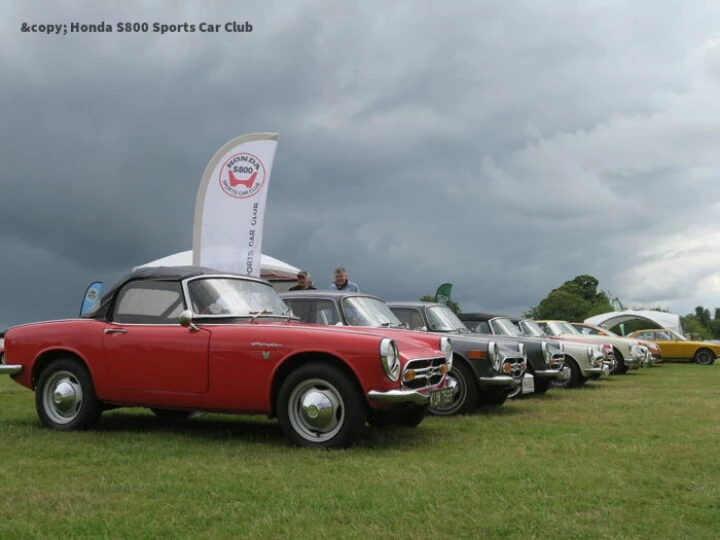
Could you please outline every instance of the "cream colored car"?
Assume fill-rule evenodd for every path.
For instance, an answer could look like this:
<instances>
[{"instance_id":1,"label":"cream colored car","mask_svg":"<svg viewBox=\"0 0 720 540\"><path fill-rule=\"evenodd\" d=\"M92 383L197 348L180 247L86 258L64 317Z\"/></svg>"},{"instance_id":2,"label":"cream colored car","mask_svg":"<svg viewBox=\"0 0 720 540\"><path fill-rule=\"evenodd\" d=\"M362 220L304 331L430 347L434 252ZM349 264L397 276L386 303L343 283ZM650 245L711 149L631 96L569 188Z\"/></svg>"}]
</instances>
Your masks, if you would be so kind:
<instances>
[{"instance_id":1,"label":"cream colored car","mask_svg":"<svg viewBox=\"0 0 720 540\"><path fill-rule=\"evenodd\" d=\"M558 320L539 320L536 321L546 334L567 340L582 341L589 343L608 343L612 346L616 361L615 374L625 373L629 369L635 369L648 365L651 360L651 356L647 348L640 344L637 340L625 337L601 336L583 334L566 321Z\"/></svg>"}]
</instances>

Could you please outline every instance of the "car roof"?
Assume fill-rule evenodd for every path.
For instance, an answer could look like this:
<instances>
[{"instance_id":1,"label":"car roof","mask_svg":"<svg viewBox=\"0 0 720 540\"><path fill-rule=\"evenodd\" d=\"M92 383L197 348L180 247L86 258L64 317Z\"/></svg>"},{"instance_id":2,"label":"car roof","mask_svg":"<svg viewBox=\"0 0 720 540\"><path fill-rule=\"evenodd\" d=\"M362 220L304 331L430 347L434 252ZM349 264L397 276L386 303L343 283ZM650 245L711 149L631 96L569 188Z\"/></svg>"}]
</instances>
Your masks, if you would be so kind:
<instances>
[{"instance_id":1,"label":"car roof","mask_svg":"<svg viewBox=\"0 0 720 540\"><path fill-rule=\"evenodd\" d=\"M158 267L141 267L134 270L122 277L108 290L103 295L96 309L81 316L85 318L100 319L105 319L109 312L113 300L116 294L123 286L132 281L181 281L185 279L202 275L224 275L265 282L257 278L247 276L200 266L175 266L169 267L162 266Z\"/></svg>"},{"instance_id":2,"label":"car roof","mask_svg":"<svg viewBox=\"0 0 720 540\"><path fill-rule=\"evenodd\" d=\"M443 305L435 302L415 301L393 301L391 302L387 302L388 305L392 307L423 307L441 305Z\"/></svg>"}]
</instances>

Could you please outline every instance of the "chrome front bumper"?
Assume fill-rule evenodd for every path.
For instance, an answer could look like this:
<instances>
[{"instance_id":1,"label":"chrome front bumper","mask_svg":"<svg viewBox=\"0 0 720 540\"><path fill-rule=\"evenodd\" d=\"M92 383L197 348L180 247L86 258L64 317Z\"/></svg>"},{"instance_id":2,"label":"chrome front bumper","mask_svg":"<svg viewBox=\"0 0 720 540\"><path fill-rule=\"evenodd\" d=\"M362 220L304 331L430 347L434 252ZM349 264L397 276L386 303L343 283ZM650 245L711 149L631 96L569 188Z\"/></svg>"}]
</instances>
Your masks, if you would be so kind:
<instances>
[{"instance_id":1,"label":"chrome front bumper","mask_svg":"<svg viewBox=\"0 0 720 540\"><path fill-rule=\"evenodd\" d=\"M500 387L504 387L510 389L516 389L519 385L518 381L513 378L514 377L503 375L492 377L479 377L478 382L482 385L487 386Z\"/></svg>"},{"instance_id":2,"label":"chrome front bumper","mask_svg":"<svg viewBox=\"0 0 720 540\"><path fill-rule=\"evenodd\" d=\"M538 370L534 372L535 377L539 378L556 379L564 379L565 377L563 370L550 369L548 370Z\"/></svg>"},{"instance_id":3,"label":"chrome front bumper","mask_svg":"<svg viewBox=\"0 0 720 540\"><path fill-rule=\"evenodd\" d=\"M22 365L16 365L0 364L0 375L16 375L22 371Z\"/></svg>"},{"instance_id":4,"label":"chrome front bumper","mask_svg":"<svg viewBox=\"0 0 720 540\"><path fill-rule=\"evenodd\" d=\"M370 390L367 394L368 399L376 402L389 403L411 403L419 405L423 405L428 404L430 398L428 394L423 394L414 390L396 390L382 391Z\"/></svg>"}]
</instances>

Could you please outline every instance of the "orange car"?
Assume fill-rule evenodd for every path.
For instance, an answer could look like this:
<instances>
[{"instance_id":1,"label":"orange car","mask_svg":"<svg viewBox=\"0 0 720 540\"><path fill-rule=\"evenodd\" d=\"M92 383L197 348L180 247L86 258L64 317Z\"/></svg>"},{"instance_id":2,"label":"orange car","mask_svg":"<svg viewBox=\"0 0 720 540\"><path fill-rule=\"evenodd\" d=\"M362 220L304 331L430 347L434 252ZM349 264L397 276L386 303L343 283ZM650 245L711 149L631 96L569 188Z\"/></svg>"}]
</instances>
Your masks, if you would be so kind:
<instances>
[{"instance_id":1,"label":"orange car","mask_svg":"<svg viewBox=\"0 0 720 540\"><path fill-rule=\"evenodd\" d=\"M720 353L720 345L708 342L688 340L687 338L670 329L650 329L646 330L640 330L630 333L627 337L652 341L658 344L662 351L663 358L669 360L693 361L698 364L705 365L709 365L713 364Z\"/></svg>"},{"instance_id":2,"label":"orange car","mask_svg":"<svg viewBox=\"0 0 720 540\"><path fill-rule=\"evenodd\" d=\"M586 323L569 323L583 334L604 336L619 337L617 334L605 328L599 326ZM660 346L654 342L641 339L636 336L628 335L627 337L632 337L637 340L643 345L647 347L652 356L652 363L660 363L662 360L662 351Z\"/></svg>"}]
</instances>

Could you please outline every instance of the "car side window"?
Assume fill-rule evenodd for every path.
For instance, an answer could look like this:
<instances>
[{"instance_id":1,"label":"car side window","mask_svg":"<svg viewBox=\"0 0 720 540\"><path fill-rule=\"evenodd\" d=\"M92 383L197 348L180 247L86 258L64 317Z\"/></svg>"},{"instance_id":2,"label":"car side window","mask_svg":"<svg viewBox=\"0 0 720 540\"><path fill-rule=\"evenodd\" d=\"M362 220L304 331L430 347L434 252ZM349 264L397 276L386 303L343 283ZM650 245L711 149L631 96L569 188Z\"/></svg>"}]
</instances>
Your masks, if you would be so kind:
<instances>
[{"instance_id":1,"label":"car side window","mask_svg":"<svg viewBox=\"0 0 720 540\"><path fill-rule=\"evenodd\" d=\"M425 328L424 322L422 316L418 310L414 309L398 308L394 308L393 311L400 321L404 323L408 329L415 330L424 330Z\"/></svg>"},{"instance_id":2,"label":"car side window","mask_svg":"<svg viewBox=\"0 0 720 540\"><path fill-rule=\"evenodd\" d=\"M141 324L172 324L177 323L177 319L184 307L183 298L180 283L165 281L134 281L125 285L118 293L111 321L118 323Z\"/></svg>"},{"instance_id":3,"label":"car side window","mask_svg":"<svg viewBox=\"0 0 720 540\"><path fill-rule=\"evenodd\" d=\"M475 325L474 332L482 334L491 334L493 333L490 325L488 321L480 321Z\"/></svg>"},{"instance_id":4,"label":"car side window","mask_svg":"<svg viewBox=\"0 0 720 540\"><path fill-rule=\"evenodd\" d=\"M335 303L331 300L323 299L285 299L285 303L292 309L294 315L298 317L304 322L313 324L334 325L341 322Z\"/></svg>"}]
</instances>

